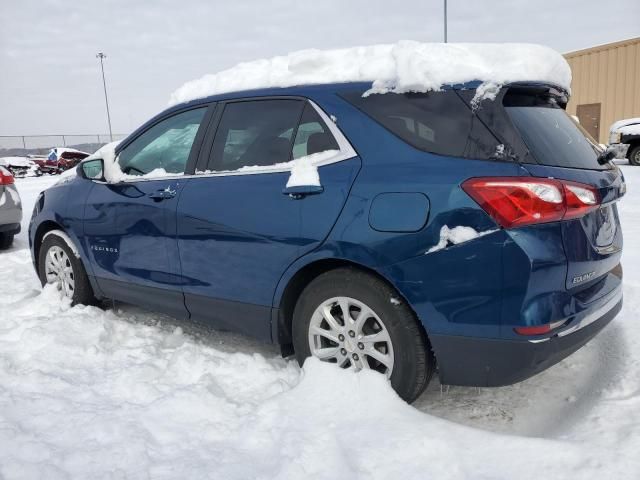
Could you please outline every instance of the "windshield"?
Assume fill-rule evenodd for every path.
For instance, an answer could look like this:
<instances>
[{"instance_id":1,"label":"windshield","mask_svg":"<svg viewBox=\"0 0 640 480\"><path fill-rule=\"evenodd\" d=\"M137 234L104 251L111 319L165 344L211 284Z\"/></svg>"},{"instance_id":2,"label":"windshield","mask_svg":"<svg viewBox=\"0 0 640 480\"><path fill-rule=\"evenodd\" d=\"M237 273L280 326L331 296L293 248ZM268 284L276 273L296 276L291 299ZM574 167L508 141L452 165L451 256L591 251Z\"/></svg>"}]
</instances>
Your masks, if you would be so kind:
<instances>
[{"instance_id":1,"label":"windshield","mask_svg":"<svg viewBox=\"0 0 640 480\"><path fill-rule=\"evenodd\" d=\"M597 160L601 148L592 137L559 107L545 106L507 106L506 110L509 116L522 136L527 146L538 163L543 165L585 169L607 169L608 165L600 165Z\"/></svg>"}]
</instances>

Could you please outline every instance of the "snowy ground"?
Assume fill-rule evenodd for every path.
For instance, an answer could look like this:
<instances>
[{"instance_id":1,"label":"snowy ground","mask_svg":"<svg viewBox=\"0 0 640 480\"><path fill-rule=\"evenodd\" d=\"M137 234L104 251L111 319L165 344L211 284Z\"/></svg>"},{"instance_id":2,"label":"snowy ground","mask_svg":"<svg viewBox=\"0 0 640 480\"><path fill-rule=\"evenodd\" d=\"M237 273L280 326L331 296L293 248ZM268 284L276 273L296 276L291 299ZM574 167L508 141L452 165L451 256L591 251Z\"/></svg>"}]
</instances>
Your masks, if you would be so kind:
<instances>
[{"instance_id":1,"label":"snowy ground","mask_svg":"<svg viewBox=\"0 0 640 480\"><path fill-rule=\"evenodd\" d=\"M202 330L176 320L123 305L108 311L62 304L54 291L42 291L31 267L25 228L37 193L56 180L54 176L17 180L25 208L24 230L11 250L0 255L0 478L205 478L228 479L269 478L381 478L506 478L640 478L640 330L637 326L640 304L640 168L623 166L629 192L620 206L625 236L625 306L619 317L588 345L560 364L530 380L511 387L487 389L452 387L442 392L436 380L412 407L401 402L380 375L367 372L355 374L316 362L308 362L303 372L295 362L280 359L276 348L236 335Z\"/></svg>"}]
</instances>

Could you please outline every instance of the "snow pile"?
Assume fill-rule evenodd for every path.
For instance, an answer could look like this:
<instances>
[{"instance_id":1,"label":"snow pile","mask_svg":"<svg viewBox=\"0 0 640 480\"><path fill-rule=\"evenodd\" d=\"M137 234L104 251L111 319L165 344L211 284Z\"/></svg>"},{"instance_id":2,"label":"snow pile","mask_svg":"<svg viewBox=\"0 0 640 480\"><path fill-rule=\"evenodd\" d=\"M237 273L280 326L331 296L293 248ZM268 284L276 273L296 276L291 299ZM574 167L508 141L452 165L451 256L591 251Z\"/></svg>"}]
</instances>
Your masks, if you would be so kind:
<instances>
[{"instance_id":1,"label":"snow pile","mask_svg":"<svg viewBox=\"0 0 640 480\"><path fill-rule=\"evenodd\" d=\"M443 86L481 80L477 95L480 98L492 98L500 85L518 81L535 81L551 83L570 91L571 71L565 59L558 53L544 46L529 44L510 44L422 43L404 40L394 44L367 46L324 51L314 49L298 51L288 55L242 63L230 69L186 83L172 94L170 101L171 105L217 94L262 88L345 82L373 82L372 87L367 93L404 92L424 92L438 90Z\"/></svg>"},{"instance_id":2,"label":"snow pile","mask_svg":"<svg viewBox=\"0 0 640 480\"><path fill-rule=\"evenodd\" d=\"M477 232L474 228L466 226L457 226L451 229L446 225L441 228L439 242L434 246L429 249L426 253L434 252L443 249L449 245L454 245L470 241L474 239L497 231L496 229L489 230L481 232Z\"/></svg>"},{"instance_id":3,"label":"snow pile","mask_svg":"<svg viewBox=\"0 0 640 480\"><path fill-rule=\"evenodd\" d=\"M594 340L560 364L531 379L511 387L479 389L456 387L440 391L436 380L415 405L426 413L402 403L382 376L369 372L353 373L311 360L301 371L295 362L279 359L277 348L228 333L212 332L129 306L106 311L93 307L68 307L51 288L41 291L26 248L1 253L0 276L0 478L104 478L337 479L525 479L562 479L640 478L640 329L636 328L640 302L640 208L640 189L630 188L619 208L625 235L625 303L621 314ZM38 191L55 181L55 176L17 180L26 210L31 210ZM622 166L629 186L640 184L640 169ZM18 236L16 244L26 246L26 229ZM509 435L485 431L500 428ZM432 414L459 421L450 422Z\"/></svg>"},{"instance_id":4,"label":"snow pile","mask_svg":"<svg viewBox=\"0 0 640 480\"><path fill-rule=\"evenodd\" d=\"M604 450L597 443L504 436L477 430L426 415L400 401L383 376L367 371L356 374L311 359L301 372L295 362L279 359L275 351L265 354L251 353L257 346L225 345L225 335L198 336L157 320L164 317L129 310L103 311L94 307L69 307L51 287L40 294L33 276L27 250L12 253L0 266L2 280L9 269L19 273L13 282L3 281L3 288L20 282L21 288L8 288L0 304L0 476L11 478L223 478L228 480L252 478L385 479L401 476L405 479L468 479L601 478L605 473L631 479L634 468L640 467L630 435L626 435L619 448ZM623 406L630 384L614 392L612 400ZM636 398L626 411L639 404Z\"/></svg>"}]
</instances>

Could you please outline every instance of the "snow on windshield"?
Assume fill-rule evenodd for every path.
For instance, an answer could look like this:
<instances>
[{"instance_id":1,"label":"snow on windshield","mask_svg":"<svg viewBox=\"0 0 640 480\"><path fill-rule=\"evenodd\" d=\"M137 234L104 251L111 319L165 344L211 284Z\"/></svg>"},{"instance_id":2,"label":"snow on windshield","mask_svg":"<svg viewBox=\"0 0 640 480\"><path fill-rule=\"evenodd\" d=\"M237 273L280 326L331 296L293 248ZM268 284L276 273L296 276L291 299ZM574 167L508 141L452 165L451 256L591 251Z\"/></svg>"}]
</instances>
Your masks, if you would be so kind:
<instances>
[{"instance_id":1,"label":"snow on windshield","mask_svg":"<svg viewBox=\"0 0 640 480\"><path fill-rule=\"evenodd\" d=\"M170 100L171 105L217 94L262 88L346 82L372 82L372 88L366 93L407 92L422 92L438 90L443 86L475 81L482 81L477 91L481 98L492 98L500 85L518 81L534 81L551 83L570 91L571 71L565 59L558 53L547 47L531 44L509 44L423 43L405 40L394 44L378 45L332 50L309 49L271 58L242 63L229 69L188 82L174 92Z\"/></svg>"}]
</instances>

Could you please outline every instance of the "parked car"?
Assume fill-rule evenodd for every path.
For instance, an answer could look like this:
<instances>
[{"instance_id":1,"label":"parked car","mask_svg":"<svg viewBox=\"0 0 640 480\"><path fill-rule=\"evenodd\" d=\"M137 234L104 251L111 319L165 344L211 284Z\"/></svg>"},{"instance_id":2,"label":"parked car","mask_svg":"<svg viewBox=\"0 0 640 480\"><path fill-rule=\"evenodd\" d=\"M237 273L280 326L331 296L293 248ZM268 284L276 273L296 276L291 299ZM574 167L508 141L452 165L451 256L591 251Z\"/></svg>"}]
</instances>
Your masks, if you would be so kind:
<instances>
[{"instance_id":1,"label":"parked car","mask_svg":"<svg viewBox=\"0 0 640 480\"><path fill-rule=\"evenodd\" d=\"M13 242L14 236L20 232L22 216L22 208L20 196L15 186L14 178L10 171L4 166L0 166L0 249L5 249L11 246Z\"/></svg>"},{"instance_id":2,"label":"parked car","mask_svg":"<svg viewBox=\"0 0 640 480\"><path fill-rule=\"evenodd\" d=\"M104 175L115 167L106 153L82 162L76 175L40 194L28 229L34 265L43 284L52 283L75 303L86 304L102 298L114 299L280 344L284 354L294 353L301 363L311 355L345 368L375 370L387 376L400 396L410 402L422 392L436 369L443 384L479 386L509 385L546 369L581 347L614 318L622 306L622 236L616 204L626 190L620 169L603 160L601 148L565 113L567 94L553 85L520 83L502 86L494 100L472 109L475 87L466 84L429 93L391 93L362 96L372 83L347 83L269 89L218 95L173 106L146 123L115 148L121 176L108 182Z\"/></svg>"},{"instance_id":3,"label":"parked car","mask_svg":"<svg viewBox=\"0 0 640 480\"><path fill-rule=\"evenodd\" d=\"M38 165L42 172L52 174L58 174L73 167L77 166L80 161L90 155L89 153L66 147L55 147L50 150L49 154L45 157L34 157L33 161Z\"/></svg>"},{"instance_id":4,"label":"parked car","mask_svg":"<svg viewBox=\"0 0 640 480\"><path fill-rule=\"evenodd\" d=\"M617 158L628 158L630 165L640 166L640 118L632 118L621 120L614 123L610 128L610 134L609 143L617 152Z\"/></svg>"},{"instance_id":5,"label":"parked car","mask_svg":"<svg viewBox=\"0 0 640 480\"><path fill-rule=\"evenodd\" d=\"M20 178L28 176L41 176L42 172L37 164L28 158L26 157L17 157L13 156L11 157L4 157L0 158L0 166L3 166L9 170L15 178Z\"/></svg>"}]
</instances>

